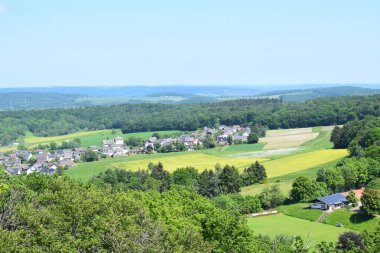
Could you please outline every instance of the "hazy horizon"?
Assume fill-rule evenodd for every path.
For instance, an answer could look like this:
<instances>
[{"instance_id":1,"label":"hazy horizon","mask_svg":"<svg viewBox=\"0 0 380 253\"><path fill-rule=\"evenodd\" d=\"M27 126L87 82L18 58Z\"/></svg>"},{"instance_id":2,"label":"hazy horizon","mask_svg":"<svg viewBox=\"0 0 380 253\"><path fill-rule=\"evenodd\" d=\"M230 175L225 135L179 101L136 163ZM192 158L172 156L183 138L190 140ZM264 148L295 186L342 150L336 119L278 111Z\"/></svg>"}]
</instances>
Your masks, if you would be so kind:
<instances>
[{"instance_id":1,"label":"hazy horizon","mask_svg":"<svg viewBox=\"0 0 380 253\"><path fill-rule=\"evenodd\" d=\"M346 0L309 2L296 0L286 1L273 0L264 2L215 0L197 0L189 2L144 0L136 2L116 0L111 2L92 0L42 1L0 0L0 87L83 86L151 86L184 85L197 86L288 86L325 84L348 85L380 85L379 65L380 17L378 13L380 2L372 0L364 1Z\"/></svg>"}]
</instances>

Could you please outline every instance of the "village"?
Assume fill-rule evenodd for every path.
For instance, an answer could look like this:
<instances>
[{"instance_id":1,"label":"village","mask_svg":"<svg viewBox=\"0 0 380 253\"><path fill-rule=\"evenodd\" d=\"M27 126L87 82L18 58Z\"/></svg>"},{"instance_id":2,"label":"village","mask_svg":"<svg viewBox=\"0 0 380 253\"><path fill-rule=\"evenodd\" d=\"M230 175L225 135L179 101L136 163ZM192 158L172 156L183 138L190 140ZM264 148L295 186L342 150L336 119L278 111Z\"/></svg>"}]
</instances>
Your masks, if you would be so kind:
<instances>
[{"instance_id":1,"label":"village","mask_svg":"<svg viewBox=\"0 0 380 253\"><path fill-rule=\"evenodd\" d=\"M157 134L153 134L153 136L147 139L142 146L136 147L128 146L122 137L118 137L108 140L103 140L100 147L96 146L87 147L87 148L78 147L70 149L35 148L31 150L18 150L5 153L0 153L0 165L4 166L7 173L13 175L17 175L37 173L52 175L63 170L74 167L79 162L84 162L93 161L102 158L121 156L127 156L139 154L149 154L159 152L169 152L190 151L200 149L237 144L247 143L251 132L251 127L243 127L238 125L230 126L221 125L219 128L213 128L205 127L201 130L187 134L182 134L176 137L161 137ZM86 159L88 155L93 157L93 159Z\"/></svg>"}]
</instances>

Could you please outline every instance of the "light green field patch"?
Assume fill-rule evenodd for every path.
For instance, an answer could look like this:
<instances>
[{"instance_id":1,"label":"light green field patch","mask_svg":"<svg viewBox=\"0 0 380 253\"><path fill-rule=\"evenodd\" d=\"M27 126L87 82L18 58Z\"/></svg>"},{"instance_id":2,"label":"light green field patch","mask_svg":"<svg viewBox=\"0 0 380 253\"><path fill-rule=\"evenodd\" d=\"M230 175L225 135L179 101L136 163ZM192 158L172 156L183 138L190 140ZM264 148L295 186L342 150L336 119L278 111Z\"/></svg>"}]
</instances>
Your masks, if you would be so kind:
<instances>
[{"instance_id":1,"label":"light green field patch","mask_svg":"<svg viewBox=\"0 0 380 253\"><path fill-rule=\"evenodd\" d=\"M296 218L280 214L275 215L253 218L248 218L248 226L253 230L256 235L259 234L267 235L273 238L277 235L282 234L290 236L301 236L305 243L308 239L310 234L311 248L314 248L316 244L322 241L331 242L336 242L339 235L350 230L344 228L340 228L324 224Z\"/></svg>"},{"instance_id":2,"label":"light green field patch","mask_svg":"<svg viewBox=\"0 0 380 253\"><path fill-rule=\"evenodd\" d=\"M306 203L298 203L296 204L280 206L275 209L277 210L284 214L288 216L290 216L311 221L316 221L320 218L324 211L316 209L311 209L309 208L310 204Z\"/></svg>"},{"instance_id":3,"label":"light green field patch","mask_svg":"<svg viewBox=\"0 0 380 253\"><path fill-rule=\"evenodd\" d=\"M281 192L286 196L287 196L292 187L292 182L284 181L286 182L271 182L263 184L256 184L245 187L244 186L241 190L241 194L244 196L251 195L257 195L261 193L264 189L269 188L276 185L277 186L278 186Z\"/></svg>"}]
</instances>

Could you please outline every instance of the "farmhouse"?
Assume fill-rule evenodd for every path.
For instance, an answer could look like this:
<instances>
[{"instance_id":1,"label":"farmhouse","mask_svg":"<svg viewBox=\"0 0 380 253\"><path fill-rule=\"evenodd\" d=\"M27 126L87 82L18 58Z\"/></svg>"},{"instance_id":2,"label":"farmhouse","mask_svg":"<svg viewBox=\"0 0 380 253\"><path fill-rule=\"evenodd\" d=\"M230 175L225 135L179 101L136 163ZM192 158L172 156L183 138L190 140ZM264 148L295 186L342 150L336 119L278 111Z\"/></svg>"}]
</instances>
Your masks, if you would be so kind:
<instances>
[{"instance_id":1,"label":"farmhouse","mask_svg":"<svg viewBox=\"0 0 380 253\"><path fill-rule=\"evenodd\" d=\"M342 208L348 202L346 198L343 194L339 193L335 193L337 194L334 194L323 197L318 198L315 202L311 204L310 208L312 209L331 210Z\"/></svg>"}]
</instances>

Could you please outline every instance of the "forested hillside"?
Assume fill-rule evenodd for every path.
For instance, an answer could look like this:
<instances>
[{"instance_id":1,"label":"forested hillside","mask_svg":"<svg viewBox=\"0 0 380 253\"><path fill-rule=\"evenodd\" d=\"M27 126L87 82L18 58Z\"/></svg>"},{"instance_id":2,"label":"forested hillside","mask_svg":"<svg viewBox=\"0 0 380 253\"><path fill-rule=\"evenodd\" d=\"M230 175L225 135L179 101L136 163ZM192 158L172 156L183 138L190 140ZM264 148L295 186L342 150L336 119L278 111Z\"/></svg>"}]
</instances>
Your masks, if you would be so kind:
<instances>
[{"instance_id":1,"label":"forested hillside","mask_svg":"<svg viewBox=\"0 0 380 253\"><path fill-rule=\"evenodd\" d=\"M308 127L312 126L342 124L355 119L361 119L368 115L380 116L380 95L364 96L329 98L321 98L300 103L289 103L274 99L244 99L227 101L215 103L175 105L153 104L132 104L108 106L101 106L71 109L60 109L17 111L0 111L0 145L7 145L28 131L38 136L60 135L83 130L93 130L117 128L122 128L123 133L132 132L154 131L163 130L193 130L207 126L213 126L221 124L230 125L238 124L245 125L259 123L267 126L271 129L282 128Z\"/></svg>"},{"instance_id":2,"label":"forested hillside","mask_svg":"<svg viewBox=\"0 0 380 253\"><path fill-rule=\"evenodd\" d=\"M266 93L263 95L272 96L277 96L285 101L304 101L321 97L336 97L343 96L366 95L371 95L380 93L380 89L373 89L360 87L346 86L340 86L338 87L325 87L321 88L301 89L288 90L278 91L274 91Z\"/></svg>"}]
</instances>

